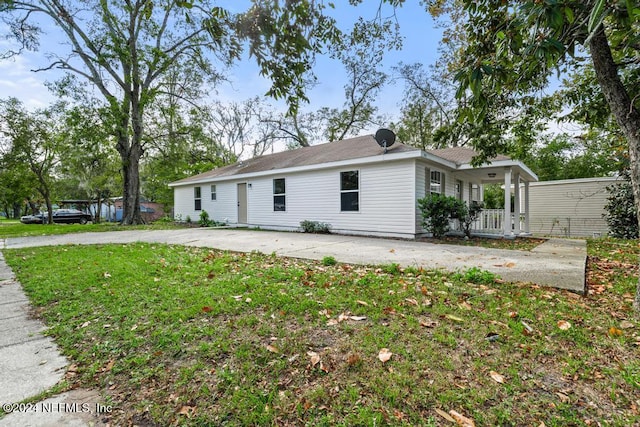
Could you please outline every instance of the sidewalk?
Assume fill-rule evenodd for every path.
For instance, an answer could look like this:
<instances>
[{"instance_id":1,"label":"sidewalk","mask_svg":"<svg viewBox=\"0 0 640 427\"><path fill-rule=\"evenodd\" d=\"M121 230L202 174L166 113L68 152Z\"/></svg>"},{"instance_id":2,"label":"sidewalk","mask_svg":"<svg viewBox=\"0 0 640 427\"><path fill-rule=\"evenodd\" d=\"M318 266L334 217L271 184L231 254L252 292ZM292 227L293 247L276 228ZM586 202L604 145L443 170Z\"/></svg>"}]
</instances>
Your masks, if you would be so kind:
<instances>
[{"instance_id":1,"label":"sidewalk","mask_svg":"<svg viewBox=\"0 0 640 427\"><path fill-rule=\"evenodd\" d=\"M77 404L99 400L98 394L79 391L72 391L41 402L19 406L11 405L44 392L56 384L63 378L68 362L60 353L54 341L42 334L46 329L44 325L29 314L30 304L20 285L15 280L0 251L0 403L7 413L7 403L12 411L0 419L0 426L5 427L25 426L42 427L75 426L100 425L92 419L90 409L85 414Z\"/></svg>"},{"instance_id":2,"label":"sidewalk","mask_svg":"<svg viewBox=\"0 0 640 427\"><path fill-rule=\"evenodd\" d=\"M97 244L141 242L178 244L244 252L257 251L292 257L315 259L332 256L341 262L364 264L391 264L458 271L474 267L494 272L506 280L528 282L585 293L586 242L578 240L551 239L529 252L491 249L400 240L334 235L313 235L298 233L257 231L232 229L198 229L92 233L0 239L0 249L73 244ZM67 363L51 339L43 335L44 325L29 315L30 306L20 284L15 280L0 251L0 374L0 404L16 403L44 392L62 379ZM96 411L102 399L96 391L74 390L23 408L32 410L13 412L0 419L0 427L27 426L47 427L68 426L102 426Z\"/></svg>"}]
</instances>

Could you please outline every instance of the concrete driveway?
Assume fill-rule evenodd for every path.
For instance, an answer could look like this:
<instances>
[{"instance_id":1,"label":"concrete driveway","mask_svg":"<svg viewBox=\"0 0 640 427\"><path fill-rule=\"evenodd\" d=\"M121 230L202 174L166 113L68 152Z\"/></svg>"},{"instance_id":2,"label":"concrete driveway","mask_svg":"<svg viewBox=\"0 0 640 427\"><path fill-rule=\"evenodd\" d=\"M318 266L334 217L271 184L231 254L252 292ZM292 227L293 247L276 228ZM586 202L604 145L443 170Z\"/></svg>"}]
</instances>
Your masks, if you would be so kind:
<instances>
[{"instance_id":1,"label":"concrete driveway","mask_svg":"<svg viewBox=\"0 0 640 427\"><path fill-rule=\"evenodd\" d=\"M396 263L401 265L459 271L474 267L493 272L508 281L528 282L585 293L586 242L581 240L551 239L530 252L430 243L402 240L336 235L322 235L226 228L191 228L193 229L124 231L13 238L0 241L0 248L16 248L51 245L150 242L186 245L244 252L257 251L298 258L321 259L326 256L332 256L341 262L361 264L385 264Z\"/></svg>"}]
</instances>

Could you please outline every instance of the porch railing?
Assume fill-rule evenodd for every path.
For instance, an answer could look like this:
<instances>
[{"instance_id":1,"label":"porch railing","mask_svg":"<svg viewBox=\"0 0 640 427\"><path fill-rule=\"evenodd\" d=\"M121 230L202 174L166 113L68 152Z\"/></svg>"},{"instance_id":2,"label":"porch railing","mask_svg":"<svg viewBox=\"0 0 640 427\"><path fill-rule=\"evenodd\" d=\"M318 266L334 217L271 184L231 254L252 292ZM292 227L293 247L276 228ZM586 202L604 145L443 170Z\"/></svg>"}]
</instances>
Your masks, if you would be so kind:
<instances>
[{"instance_id":1,"label":"porch railing","mask_svg":"<svg viewBox=\"0 0 640 427\"><path fill-rule=\"evenodd\" d=\"M504 218L505 213L503 209L485 209L480 212L477 220L471 226L472 233L491 234L501 235L504 234ZM524 230L524 215L523 212L520 216L520 230ZM457 221L452 225L452 229L460 229ZM513 231L514 219L514 214L511 214L511 219L512 229Z\"/></svg>"}]
</instances>

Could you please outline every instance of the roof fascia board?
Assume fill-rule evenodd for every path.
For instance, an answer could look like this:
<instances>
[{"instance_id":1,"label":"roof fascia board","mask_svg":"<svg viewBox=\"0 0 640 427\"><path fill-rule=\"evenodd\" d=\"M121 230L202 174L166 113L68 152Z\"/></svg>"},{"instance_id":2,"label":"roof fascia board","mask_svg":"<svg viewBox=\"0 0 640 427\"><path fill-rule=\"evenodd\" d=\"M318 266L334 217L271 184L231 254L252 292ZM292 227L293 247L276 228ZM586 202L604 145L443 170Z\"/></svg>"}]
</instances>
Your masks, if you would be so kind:
<instances>
[{"instance_id":1,"label":"roof fascia board","mask_svg":"<svg viewBox=\"0 0 640 427\"><path fill-rule=\"evenodd\" d=\"M624 180L619 176L608 176L604 177L581 178L571 179L557 180L545 181L541 181L531 184L537 186L565 185L566 184L592 183L597 182L604 182L609 183Z\"/></svg>"},{"instance_id":2,"label":"roof fascia board","mask_svg":"<svg viewBox=\"0 0 640 427\"><path fill-rule=\"evenodd\" d=\"M458 167L458 170L464 171L465 170L476 170L486 168L513 167L517 167L527 174L532 181L538 181L537 175L528 167L523 163L519 161L511 160L501 160L497 161L494 161L489 164L484 164L479 167L475 167L468 163L463 164Z\"/></svg>"},{"instance_id":3,"label":"roof fascia board","mask_svg":"<svg viewBox=\"0 0 640 427\"><path fill-rule=\"evenodd\" d=\"M186 186L195 184L219 182L243 180L273 175L298 173L298 172L319 170L377 163L418 158L422 155L420 150L400 153L390 153L360 158L301 166L248 173L243 174L208 177L186 182L174 182L167 185L170 187Z\"/></svg>"}]
</instances>

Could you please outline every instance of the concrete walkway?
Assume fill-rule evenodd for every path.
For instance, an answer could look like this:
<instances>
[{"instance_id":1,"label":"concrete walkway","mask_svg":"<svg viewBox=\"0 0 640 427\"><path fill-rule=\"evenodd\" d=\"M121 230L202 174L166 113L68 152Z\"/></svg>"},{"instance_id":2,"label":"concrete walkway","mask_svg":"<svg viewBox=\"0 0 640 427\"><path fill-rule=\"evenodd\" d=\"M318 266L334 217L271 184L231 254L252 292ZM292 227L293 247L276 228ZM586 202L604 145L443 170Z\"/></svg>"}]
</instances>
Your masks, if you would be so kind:
<instances>
[{"instance_id":1,"label":"concrete walkway","mask_svg":"<svg viewBox=\"0 0 640 427\"><path fill-rule=\"evenodd\" d=\"M292 257L315 259L332 256L341 262L364 264L391 264L458 271L474 267L494 272L506 280L528 282L585 293L586 242L578 240L551 239L530 252L491 249L400 240L333 235L313 235L298 233L257 231L238 229L196 229L91 233L0 239L0 249L60 245L144 242L176 244L245 252L256 251ZM62 379L67 362L51 339L43 335L44 325L29 315L30 306L20 284L16 282L0 251L0 404L12 404L41 393ZM29 406L30 411L15 411L0 419L0 427L21 426L102 426L96 410L101 404L99 395L96 391L74 390Z\"/></svg>"}]
</instances>

